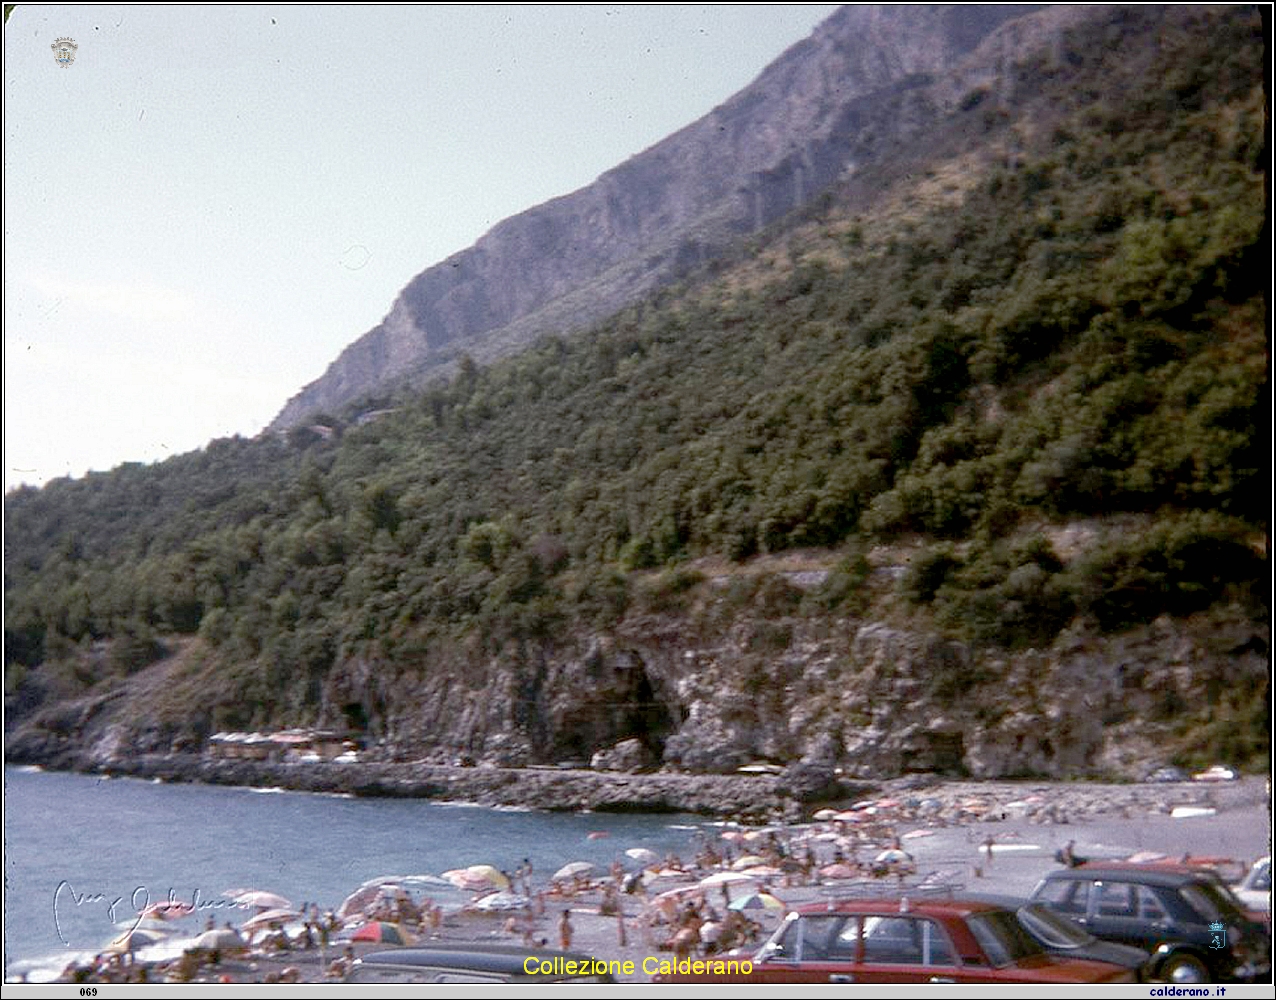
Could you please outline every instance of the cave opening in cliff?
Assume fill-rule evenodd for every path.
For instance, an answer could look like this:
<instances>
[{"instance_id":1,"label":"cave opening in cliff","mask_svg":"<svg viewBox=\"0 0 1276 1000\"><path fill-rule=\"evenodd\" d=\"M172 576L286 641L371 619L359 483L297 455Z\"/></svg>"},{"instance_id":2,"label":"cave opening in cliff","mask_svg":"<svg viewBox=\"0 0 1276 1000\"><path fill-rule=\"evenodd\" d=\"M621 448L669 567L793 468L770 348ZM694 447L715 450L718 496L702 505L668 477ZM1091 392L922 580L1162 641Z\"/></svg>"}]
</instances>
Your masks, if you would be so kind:
<instances>
[{"instance_id":1,"label":"cave opening in cliff","mask_svg":"<svg viewBox=\"0 0 1276 1000\"><path fill-rule=\"evenodd\" d=\"M629 732L624 736L639 739L655 760L662 760L665 743L669 735L677 730L677 724L664 704L656 696L647 673L641 670L635 687L633 711L629 721Z\"/></svg>"},{"instance_id":2,"label":"cave opening in cliff","mask_svg":"<svg viewBox=\"0 0 1276 1000\"><path fill-rule=\"evenodd\" d=\"M362 704L358 703L348 703L342 706L342 711L347 728L350 732L359 734L366 733L368 726L368 720L366 712Z\"/></svg>"}]
</instances>

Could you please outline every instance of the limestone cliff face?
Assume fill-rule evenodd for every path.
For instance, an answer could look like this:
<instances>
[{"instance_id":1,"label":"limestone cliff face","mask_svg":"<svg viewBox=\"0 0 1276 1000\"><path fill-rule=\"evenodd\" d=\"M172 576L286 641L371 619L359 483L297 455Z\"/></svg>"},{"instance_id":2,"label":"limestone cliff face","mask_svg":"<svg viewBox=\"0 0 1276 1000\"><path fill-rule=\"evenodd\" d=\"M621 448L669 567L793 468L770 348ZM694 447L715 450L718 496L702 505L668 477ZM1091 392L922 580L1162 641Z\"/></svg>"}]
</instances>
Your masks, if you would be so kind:
<instances>
[{"instance_id":1,"label":"limestone cliff face","mask_svg":"<svg viewBox=\"0 0 1276 1000\"><path fill-rule=\"evenodd\" d=\"M933 771L985 779L1032 776L1139 779L1176 753L1190 750L1183 733L1240 723L1235 706L1251 704L1268 683L1269 631L1237 609L1220 608L1194 619L1163 619L1115 637L1079 630L1062 633L1048 648L1012 651L974 646L867 618L815 619L778 613L769 604L740 608L712 581L692 594L683 610L632 614L608 629L573 628L538 639L506 643L499 649L443 644L429 651L428 671L385 660L346 659L326 675L316 715L280 721L353 729L381 760L449 762L463 756L504 767L575 760L626 769L666 768L722 774L760 758L786 765L789 784L839 768L852 779L879 780L911 771ZM54 703L16 725L5 745L10 762L62 767L114 767L140 754L198 749L213 730L212 709L176 712L170 698L200 660L176 655L138 672L105 693Z\"/></svg>"},{"instance_id":2,"label":"limestone cliff face","mask_svg":"<svg viewBox=\"0 0 1276 1000\"><path fill-rule=\"evenodd\" d=\"M382 323L349 346L320 378L289 401L271 427L287 430L318 410L337 410L365 395L446 371L462 352L483 362L522 346L546 331L567 332L596 320L721 254L726 248L804 204L864 162L889 154L891 144L918 133L967 82L996 72L976 50L1006 21L1021 17L1032 8L1010 5L985 7L859 6L844 8L766 69L756 82L700 120L601 176L594 184L503 221L471 247L420 273L403 290ZM1013 36L1019 45L1027 41L1022 28ZM992 62L1005 50L992 43Z\"/></svg>"},{"instance_id":3,"label":"limestone cliff face","mask_svg":"<svg viewBox=\"0 0 1276 1000\"><path fill-rule=\"evenodd\" d=\"M502 765L589 759L637 739L650 762L696 772L727 773L751 761L825 760L857 778L877 780L910 771L937 771L986 779L1029 776L1142 778L1155 764L1164 763L1185 720L1213 719L1229 690L1262 689L1266 683L1268 634L1241 614L1199 621L1163 619L1119 637L1066 632L1048 648L1013 652L985 649L868 620L812 621L749 612L708 630L686 616L636 616L606 634L583 633L472 658L462 655L415 683L396 677L397 697L388 697L376 679L394 675L389 663L370 670L338 669L325 688L327 723L338 724L352 702L370 722L368 735L407 760L425 756L444 761L460 754Z\"/></svg>"}]
</instances>

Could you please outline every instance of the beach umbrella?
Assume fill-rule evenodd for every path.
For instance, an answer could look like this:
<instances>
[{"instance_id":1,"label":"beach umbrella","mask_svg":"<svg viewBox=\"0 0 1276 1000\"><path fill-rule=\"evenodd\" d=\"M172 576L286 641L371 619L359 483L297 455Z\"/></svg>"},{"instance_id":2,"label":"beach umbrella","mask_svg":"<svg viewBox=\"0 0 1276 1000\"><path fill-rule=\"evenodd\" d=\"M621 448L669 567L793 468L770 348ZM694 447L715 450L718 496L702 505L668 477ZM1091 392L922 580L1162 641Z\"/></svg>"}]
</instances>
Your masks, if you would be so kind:
<instances>
[{"instance_id":1,"label":"beach umbrella","mask_svg":"<svg viewBox=\"0 0 1276 1000\"><path fill-rule=\"evenodd\" d=\"M430 874L413 874L399 877L396 881L402 885L413 886L424 886L434 888L449 888L451 884L438 876Z\"/></svg>"},{"instance_id":2,"label":"beach umbrella","mask_svg":"<svg viewBox=\"0 0 1276 1000\"><path fill-rule=\"evenodd\" d=\"M647 873L652 878L686 879L691 877L688 872L682 870L666 868L658 870L652 870Z\"/></svg>"},{"instance_id":3,"label":"beach umbrella","mask_svg":"<svg viewBox=\"0 0 1276 1000\"><path fill-rule=\"evenodd\" d=\"M660 859L656 852L646 848L639 847L629 849L624 852L626 856L639 862L645 865L659 863Z\"/></svg>"},{"instance_id":4,"label":"beach umbrella","mask_svg":"<svg viewBox=\"0 0 1276 1000\"><path fill-rule=\"evenodd\" d=\"M410 945L416 942L415 936L400 924L381 921L373 921L359 926L349 933L340 935L343 940L372 942L384 944L403 945Z\"/></svg>"},{"instance_id":5,"label":"beach umbrella","mask_svg":"<svg viewBox=\"0 0 1276 1000\"><path fill-rule=\"evenodd\" d=\"M874 861L880 863L903 863L912 861L912 857L900 849L888 849L881 852L875 857Z\"/></svg>"},{"instance_id":6,"label":"beach umbrella","mask_svg":"<svg viewBox=\"0 0 1276 1000\"><path fill-rule=\"evenodd\" d=\"M371 887L378 888L385 886L397 886L408 877L395 875L388 875L386 876L366 880L359 885L359 889Z\"/></svg>"},{"instance_id":7,"label":"beach umbrella","mask_svg":"<svg viewBox=\"0 0 1276 1000\"><path fill-rule=\"evenodd\" d=\"M576 861L564 865L552 876L552 880L559 880L572 879L585 874L593 870L595 866L592 863L584 861Z\"/></svg>"},{"instance_id":8,"label":"beach umbrella","mask_svg":"<svg viewBox=\"0 0 1276 1000\"><path fill-rule=\"evenodd\" d=\"M133 930L144 930L165 935L178 933L178 929L165 921L155 917L145 916L139 919L135 918L117 922L114 926L119 929L121 935Z\"/></svg>"},{"instance_id":9,"label":"beach umbrella","mask_svg":"<svg viewBox=\"0 0 1276 1000\"><path fill-rule=\"evenodd\" d=\"M746 855L735 860L730 867L734 870L738 871L766 863L767 860L757 855Z\"/></svg>"},{"instance_id":10,"label":"beach umbrella","mask_svg":"<svg viewBox=\"0 0 1276 1000\"><path fill-rule=\"evenodd\" d=\"M686 897L703 896L704 890L703 885L695 884L694 885L680 886L662 892L652 899L652 903L660 905L678 901Z\"/></svg>"},{"instance_id":11,"label":"beach umbrella","mask_svg":"<svg viewBox=\"0 0 1276 1000\"><path fill-rule=\"evenodd\" d=\"M531 906L531 901L527 896L507 891L500 891L486 896L473 903L470 909L481 912L499 912L524 910Z\"/></svg>"},{"instance_id":12,"label":"beach umbrella","mask_svg":"<svg viewBox=\"0 0 1276 1000\"><path fill-rule=\"evenodd\" d=\"M120 935L110 941L103 951L114 954L122 954L134 951L168 939L169 935L160 931L139 929L135 929Z\"/></svg>"},{"instance_id":13,"label":"beach umbrella","mask_svg":"<svg viewBox=\"0 0 1276 1000\"><path fill-rule=\"evenodd\" d=\"M381 888L380 884L361 886L343 900L337 911L337 916L344 919L361 912L378 898Z\"/></svg>"},{"instance_id":14,"label":"beach umbrella","mask_svg":"<svg viewBox=\"0 0 1276 1000\"><path fill-rule=\"evenodd\" d=\"M752 866L738 873L753 878L771 878L783 875L783 871L774 865L766 864Z\"/></svg>"},{"instance_id":15,"label":"beach umbrella","mask_svg":"<svg viewBox=\"0 0 1276 1000\"><path fill-rule=\"evenodd\" d=\"M254 930L277 923L281 924L300 919L300 914L296 911L289 908L278 908L264 911L241 924L241 928L247 930Z\"/></svg>"},{"instance_id":16,"label":"beach umbrella","mask_svg":"<svg viewBox=\"0 0 1276 1000\"><path fill-rule=\"evenodd\" d=\"M469 891L481 891L494 888L507 890L510 886L509 880L497 869L490 865L476 865L463 869L456 869L444 872L441 877L453 885Z\"/></svg>"},{"instance_id":17,"label":"beach umbrella","mask_svg":"<svg viewBox=\"0 0 1276 1000\"><path fill-rule=\"evenodd\" d=\"M820 874L826 878L842 879L858 877L859 873L857 868L842 862L837 862L820 869Z\"/></svg>"},{"instance_id":18,"label":"beach umbrella","mask_svg":"<svg viewBox=\"0 0 1276 1000\"><path fill-rule=\"evenodd\" d=\"M153 918L159 920L166 920L179 919L191 915L195 909L193 904L175 901L163 901L148 906L143 912L143 918Z\"/></svg>"},{"instance_id":19,"label":"beach umbrella","mask_svg":"<svg viewBox=\"0 0 1276 1000\"><path fill-rule=\"evenodd\" d=\"M741 897L729 904L729 909L738 911L745 910L755 910L782 911L787 908L785 903L770 893L762 892L755 892Z\"/></svg>"},{"instance_id":20,"label":"beach umbrella","mask_svg":"<svg viewBox=\"0 0 1276 1000\"><path fill-rule=\"evenodd\" d=\"M474 876L485 880L499 889L510 889L510 881L504 873L492 865L486 864L470 865L466 870Z\"/></svg>"},{"instance_id":21,"label":"beach umbrella","mask_svg":"<svg viewBox=\"0 0 1276 1000\"><path fill-rule=\"evenodd\" d=\"M721 871L708 876L700 880L698 886L710 886L742 882L753 881L753 877L742 872L730 871Z\"/></svg>"},{"instance_id":22,"label":"beach umbrella","mask_svg":"<svg viewBox=\"0 0 1276 1000\"><path fill-rule=\"evenodd\" d=\"M241 936L233 929L224 927L205 931L196 938L187 950L225 951L234 951L246 947L245 943Z\"/></svg>"},{"instance_id":23,"label":"beach umbrella","mask_svg":"<svg viewBox=\"0 0 1276 1000\"><path fill-rule=\"evenodd\" d=\"M272 909L290 908L292 904L289 900L277 894L265 891L255 890L237 891L232 897L238 905L257 908L265 910Z\"/></svg>"}]
</instances>

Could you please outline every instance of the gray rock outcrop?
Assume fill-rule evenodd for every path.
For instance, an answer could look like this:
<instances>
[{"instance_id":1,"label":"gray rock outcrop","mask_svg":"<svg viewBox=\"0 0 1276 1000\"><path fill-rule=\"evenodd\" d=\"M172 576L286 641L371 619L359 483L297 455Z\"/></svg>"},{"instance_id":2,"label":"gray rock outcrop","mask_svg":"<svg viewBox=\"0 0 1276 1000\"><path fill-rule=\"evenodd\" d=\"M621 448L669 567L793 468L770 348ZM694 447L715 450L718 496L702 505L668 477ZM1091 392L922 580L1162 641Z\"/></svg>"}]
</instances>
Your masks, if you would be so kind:
<instances>
[{"instance_id":1,"label":"gray rock outcrop","mask_svg":"<svg viewBox=\"0 0 1276 1000\"><path fill-rule=\"evenodd\" d=\"M462 353L483 362L524 346L545 332L569 332L592 323L715 258L739 241L815 198L831 184L854 173L861 164L888 155L891 144L926 127L965 86L980 84L986 71L961 67L963 60L1003 24L1036 8L1016 5L955 7L861 5L843 8L767 68L754 83L699 120L599 177L593 184L501 222L474 245L423 271L404 288L381 323L347 347L321 377L289 400L270 427L287 431L318 411L337 411L365 396L408 382L417 384L451 370ZM1014 38L1022 45L1029 39L1022 27Z\"/></svg>"}]
</instances>

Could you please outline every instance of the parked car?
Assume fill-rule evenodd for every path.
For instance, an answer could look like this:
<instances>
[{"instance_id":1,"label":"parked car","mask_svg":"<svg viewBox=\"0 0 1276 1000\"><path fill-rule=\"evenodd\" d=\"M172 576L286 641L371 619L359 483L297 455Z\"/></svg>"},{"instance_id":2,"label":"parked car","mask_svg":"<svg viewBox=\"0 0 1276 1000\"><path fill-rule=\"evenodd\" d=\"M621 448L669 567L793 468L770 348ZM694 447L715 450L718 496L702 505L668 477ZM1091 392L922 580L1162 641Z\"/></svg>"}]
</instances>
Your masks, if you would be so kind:
<instances>
[{"instance_id":1,"label":"parked car","mask_svg":"<svg viewBox=\"0 0 1276 1000\"><path fill-rule=\"evenodd\" d=\"M1100 961L1124 967L1132 971L1140 982L1148 981L1151 954L1141 948L1098 939L1079 924L1050 909L1041 903L1004 896L981 894L974 898L1000 905L1015 912L1021 926L1046 950L1054 954Z\"/></svg>"},{"instance_id":2,"label":"parked car","mask_svg":"<svg viewBox=\"0 0 1276 1000\"><path fill-rule=\"evenodd\" d=\"M1050 872L1035 888L1032 898L1082 925L1096 937L1146 949L1152 953L1150 975L1157 980L1180 983L1265 981L1271 975L1270 940L1265 928L1243 912L1215 874L1195 870L1128 864L1103 867L1093 864Z\"/></svg>"},{"instance_id":3,"label":"parked car","mask_svg":"<svg viewBox=\"0 0 1276 1000\"><path fill-rule=\"evenodd\" d=\"M1136 872L1148 870L1194 874L1211 881L1220 894L1252 921L1262 923L1266 917L1263 911L1249 906L1239 897L1232 883L1239 880L1247 869L1241 861L1231 858L1195 855L1184 855L1177 859L1168 857L1143 861L1115 860L1085 862L1078 867L1085 869L1101 868L1109 872L1119 869L1127 869Z\"/></svg>"},{"instance_id":4,"label":"parked car","mask_svg":"<svg viewBox=\"0 0 1276 1000\"><path fill-rule=\"evenodd\" d=\"M988 902L940 897L909 900L907 896L840 900L806 905L790 913L766 945L732 971L716 972L711 969L665 971L654 977L657 982L845 983L1135 983L1138 977L1128 968L1096 960L1050 954L1023 929L1013 910Z\"/></svg>"},{"instance_id":5,"label":"parked car","mask_svg":"<svg viewBox=\"0 0 1276 1000\"><path fill-rule=\"evenodd\" d=\"M612 963L583 954L522 948L504 945L474 944L459 944L424 948L399 948L369 953L355 959L344 980L348 983L376 984L477 983L612 983L616 981L609 967Z\"/></svg>"},{"instance_id":6,"label":"parked car","mask_svg":"<svg viewBox=\"0 0 1276 1000\"><path fill-rule=\"evenodd\" d=\"M1189 775L1183 769L1173 766L1167 765L1155 769L1147 774L1144 780L1150 783L1166 783L1185 782L1189 780Z\"/></svg>"},{"instance_id":7,"label":"parked car","mask_svg":"<svg viewBox=\"0 0 1276 1000\"><path fill-rule=\"evenodd\" d=\"M1207 768L1200 772L1193 774L1191 780L1195 782L1221 782L1238 780L1240 775L1235 769L1225 765L1218 764Z\"/></svg>"},{"instance_id":8,"label":"parked car","mask_svg":"<svg viewBox=\"0 0 1276 1000\"><path fill-rule=\"evenodd\" d=\"M1272 887L1271 874L1271 859L1269 855L1256 861L1239 883L1234 886L1235 893L1247 910L1264 912L1270 915Z\"/></svg>"}]
</instances>

